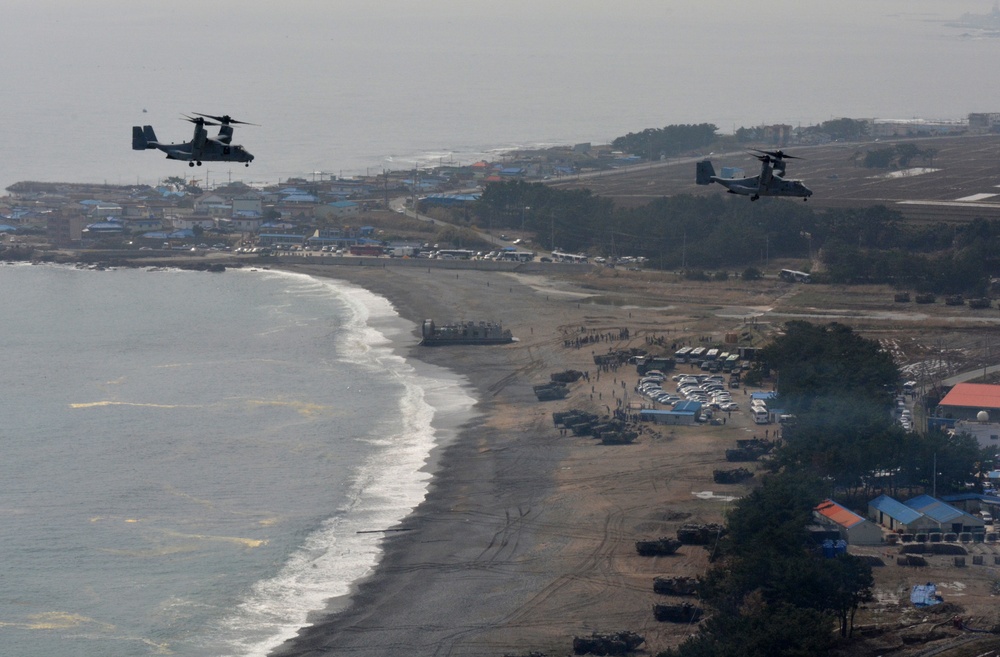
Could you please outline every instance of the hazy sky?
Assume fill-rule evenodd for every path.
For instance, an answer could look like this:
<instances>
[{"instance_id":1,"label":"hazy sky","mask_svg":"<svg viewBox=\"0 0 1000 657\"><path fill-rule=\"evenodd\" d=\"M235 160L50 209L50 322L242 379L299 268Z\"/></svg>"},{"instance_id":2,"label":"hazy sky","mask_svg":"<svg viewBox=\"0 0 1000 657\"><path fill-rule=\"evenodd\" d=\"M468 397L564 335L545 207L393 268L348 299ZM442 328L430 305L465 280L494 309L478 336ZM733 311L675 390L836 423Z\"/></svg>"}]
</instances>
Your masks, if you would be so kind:
<instances>
[{"instance_id":1,"label":"hazy sky","mask_svg":"<svg viewBox=\"0 0 1000 657\"><path fill-rule=\"evenodd\" d=\"M238 132L237 139L257 154L256 171L287 176L291 170L354 168L416 153L553 141L599 140L670 123L713 121L723 130L765 122L811 122L839 116L960 118L972 111L1000 111L1000 90L994 73L1000 41L944 26L966 12L989 13L993 0L845 0L838 2L776 0L736 3L726 0L652 1L451 0L355 2L233 0L131 2L108 0L80 3L52 0L7 0L0 23L0 69L4 83L5 109L0 141L21 160L0 163L0 184L51 168L67 176L73 167L106 176L158 176L164 164L129 151L130 125L153 122L162 140L188 140L191 127L176 120L182 112L228 113L263 126Z\"/></svg>"}]
</instances>

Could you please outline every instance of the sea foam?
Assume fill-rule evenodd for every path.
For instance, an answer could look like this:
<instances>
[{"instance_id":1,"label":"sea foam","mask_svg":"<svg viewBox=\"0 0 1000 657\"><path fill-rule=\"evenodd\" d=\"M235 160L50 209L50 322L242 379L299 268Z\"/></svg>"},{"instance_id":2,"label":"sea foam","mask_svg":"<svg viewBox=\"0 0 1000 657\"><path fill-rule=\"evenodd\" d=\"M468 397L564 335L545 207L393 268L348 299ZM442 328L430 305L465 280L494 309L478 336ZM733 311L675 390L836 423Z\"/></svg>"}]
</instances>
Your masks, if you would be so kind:
<instances>
[{"instance_id":1,"label":"sea foam","mask_svg":"<svg viewBox=\"0 0 1000 657\"><path fill-rule=\"evenodd\" d=\"M380 449L355 468L344 504L307 537L274 577L256 583L232 614L219 625L219 637L225 654L246 657L263 657L315 620L317 613L327 611L330 600L349 595L353 585L370 573L379 561L383 531L397 526L424 498L432 475L425 466L433 448L454 437L455 420L468 419L475 402L464 379L439 368L411 363L393 349L395 345L413 326L400 318L388 300L359 287L336 281L286 273L270 273L295 279L297 293L320 296L334 295L346 303L350 312L343 329L335 338L339 344L337 352L357 366L389 372L405 387L397 402L397 415L362 438Z\"/></svg>"}]
</instances>

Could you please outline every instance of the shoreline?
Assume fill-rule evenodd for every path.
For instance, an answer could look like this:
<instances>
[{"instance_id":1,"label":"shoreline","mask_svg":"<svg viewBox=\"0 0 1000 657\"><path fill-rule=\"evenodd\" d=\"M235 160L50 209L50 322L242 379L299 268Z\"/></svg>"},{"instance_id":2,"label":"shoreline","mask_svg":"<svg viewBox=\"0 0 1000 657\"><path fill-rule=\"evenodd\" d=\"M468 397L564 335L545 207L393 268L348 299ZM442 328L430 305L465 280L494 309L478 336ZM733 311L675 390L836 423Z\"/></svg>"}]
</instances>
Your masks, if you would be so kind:
<instances>
[{"instance_id":1,"label":"shoreline","mask_svg":"<svg viewBox=\"0 0 1000 657\"><path fill-rule=\"evenodd\" d=\"M400 333L393 336L392 350L412 365L418 374L427 367L439 368L448 372L476 397L475 403L466 413L440 412L436 406L432 427L443 438L431 451L424 467L431 475L424 500L405 518L381 538L381 557L372 571L351 587L350 594L331 599L325 610L314 612L315 622L299 630L298 635L270 652L272 656L305 655L316 651L329 652L331 640L354 655L360 650L382 655L390 646L381 647L369 637L349 651L342 638L345 633L355 637L360 625L371 623L368 608L395 607L394 595L385 593L387 585L419 588L420 570L398 580L416 551L432 557L437 548L424 549L421 544L442 542L451 529L442 532L441 522L455 524L446 518L455 511L456 497L473 498L476 484L492 481L490 458L480 458L483 435L490 432L488 426L493 404L489 400L490 384L481 363L471 371L462 371L460 363L487 360L479 356L500 356L493 347L462 347L473 352L458 362L448 362L455 352L447 347L430 350L420 347L415 336L411 339ZM280 269L343 281L388 299L401 318L418 329L423 319L429 317L451 318L457 310L441 300L457 301L458 297L425 296L412 279L425 273L412 268L400 269L359 268L306 265L284 266ZM376 623L372 628L361 631L363 636L373 633L384 636L392 630ZM427 274L451 278L465 275L446 270L430 270ZM455 617L446 611L452 604L436 605L443 618ZM538 469L533 474L544 487L544 472ZM402 274L403 281L390 281L393 273ZM413 625L407 624L407 633L414 633ZM404 608L410 604L404 600L398 600ZM439 537L427 541L430 533ZM491 542L484 534L482 542ZM412 639L404 642L412 646Z\"/></svg>"},{"instance_id":2,"label":"shoreline","mask_svg":"<svg viewBox=\"0 0 1000 657\"><path fill-rule=\"evenodd\" d=\"M571 284L499 272L401 267L342 267L326 265L282 265L281 269L344 281L389 299L401 317L419 326L423 318L499 320L520 339L511 345L423 348L398 336L399 353L409 361L429 363L467 378L477 395L474 418L462 423L454 440L436 449L427 466L432 475L424 501L382 540L382 555L376 567L353 587L349 596L336 599L296 636L268 653L273 657L342 654L379 656L401 651L456 655L495 655L533 651L561 654L571 651L572 636L627 629L645 634L650 652L678 644L689 632L652 619L652 578L663 571L663 562L635 558L634 539L673 532L682 519L718 521L725 506L715 498L693 499L721 452L718 440L681 442L649 431L635 445L604 446L582 437L561 437L552 425L551 412L573 408L608 411L627 383L612 372L575 385L569 399L539 404L530 385L549 380L549 373L577 368L595 374L592 352L608 350L607 344L567 349L563 337L567 332L661 322L662 310L612 307L587 300L587 291ZM699 548L672 559L671 570L697 575L708 560ZM712 432L731 441L737 429ZM671 499L684 504L685 512L671 511ZM644 344L636 331L631 346ZM692 452L692 464L681 462Z\"/></svg>"},{"instance_id":3,"label":"shoreline","mask_svg":"<svg viewBox=\"0 0 1000 657\"><path fill-rule=\"evenodd\" d=\"M371 567L349 586L347 591L328 598L323 608L310 611L305 619L306 627L320 619L336 614L347 608L356 592L358 583L369 577L378 568L384 554L383 543L386 537L409 530L404 526L406 520L426 497L437 469L442 450L457 440L463 427L475 422L481 415L475 410L478 400L469 381L460 373L409 356L407 352L414 323L397 312L394 306L388 311L382 307L383 302L392 307L388 298L342 278L303 273L286 268L275 268L272 270L333 282L342 290L353 288L351 304L365 308L368 316L363 322L364 330L377 332L384 340L374 349L391 355L377 358L386 369L398 370L400 377L410 382L406 385L420 390L420 401L409 409L415 412L414 418L425 412L420 406L425 405L430 413L429 421L421 419L412 429L419 432L430 431L433 439L413 473L418 476L426 475L419 503L415 502L404 516L384 525L357 531L356 534L380 534L376 557ZM399 412L406 413L405 405ZM371 299L378 299L373 306Z\"/></svg>"}]
</instances>

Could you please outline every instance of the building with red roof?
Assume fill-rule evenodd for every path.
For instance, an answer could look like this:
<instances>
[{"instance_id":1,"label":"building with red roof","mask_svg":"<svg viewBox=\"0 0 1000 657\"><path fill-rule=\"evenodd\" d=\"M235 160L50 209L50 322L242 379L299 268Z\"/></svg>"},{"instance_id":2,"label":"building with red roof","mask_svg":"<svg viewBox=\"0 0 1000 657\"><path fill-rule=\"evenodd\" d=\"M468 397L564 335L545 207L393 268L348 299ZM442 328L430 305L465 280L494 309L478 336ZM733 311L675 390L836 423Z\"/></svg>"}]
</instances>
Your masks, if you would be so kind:
<instances>
[{"instance_id":1,"label":"building with red roof","mask_svg":"<svg viewBox=\"0 0 1000 657\"><path fill-rule=\"evenodd\" d=\"M979 411L986 411L992 419L1000 419L1000 386L996 385L967 383L958 383L952 389L939 403L938 416L948 417L967 420L976 420Z\"/></svg>"},{"instance_id":2,"label":"building with red roof","mask_svg":"<svg viewBox=\"0 0 1000 657\"><path fill-rule=\"evenodd\" d=\"M820 524L836 529L844 540L850 545L877 545L883 542L883 531L878 525L829 499L826 499L814 508L814 516Z\"/></svg>"}]
</instances>

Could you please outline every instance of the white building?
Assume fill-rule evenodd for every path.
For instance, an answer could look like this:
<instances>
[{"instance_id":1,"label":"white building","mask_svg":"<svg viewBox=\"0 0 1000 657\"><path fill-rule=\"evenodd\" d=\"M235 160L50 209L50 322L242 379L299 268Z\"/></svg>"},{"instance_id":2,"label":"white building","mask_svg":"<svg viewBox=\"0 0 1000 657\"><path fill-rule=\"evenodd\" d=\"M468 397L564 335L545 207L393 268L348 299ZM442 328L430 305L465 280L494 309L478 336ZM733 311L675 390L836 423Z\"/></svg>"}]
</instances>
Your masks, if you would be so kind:
<instances>
[{"instance_id":1,"label":"white building","mask_svg":"<svg viewBox=\"0 0 1000 657\"><path fill-rule=\"evenodd\" d=\"M206 230L216 226L214 217L204 215L191 215L187 216L173 216L168 219L175 230L194 230L196 226Z\"/></svg>"}]
</instances>

